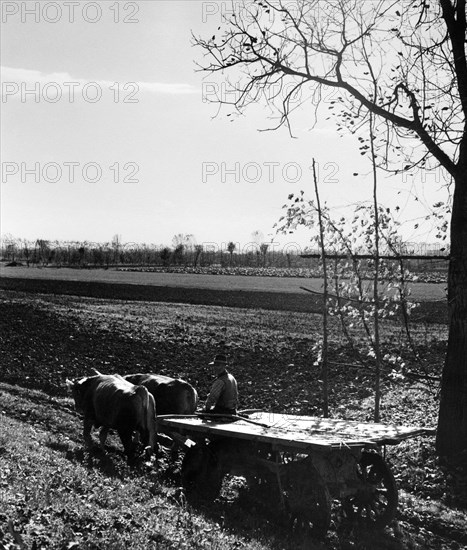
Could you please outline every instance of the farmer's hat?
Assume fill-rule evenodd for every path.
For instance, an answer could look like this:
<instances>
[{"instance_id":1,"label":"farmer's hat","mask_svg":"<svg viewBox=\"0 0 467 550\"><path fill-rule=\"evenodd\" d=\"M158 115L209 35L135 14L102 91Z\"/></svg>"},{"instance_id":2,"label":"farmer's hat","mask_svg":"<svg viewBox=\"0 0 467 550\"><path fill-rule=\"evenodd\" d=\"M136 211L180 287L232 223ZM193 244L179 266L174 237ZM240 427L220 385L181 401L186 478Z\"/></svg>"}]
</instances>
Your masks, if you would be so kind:
<instances>
[{"instance_id":1,"label":"farmer's hat","mask_svg":"<svg viewBox=\"0 0 467 550\"><path fill-rule=\"evenodd\" d=\"M208 364L212 366L217 365L227 365L227 359L226 355L222 354L215 355L214 360Z\"/></svg>"}]
</instances>

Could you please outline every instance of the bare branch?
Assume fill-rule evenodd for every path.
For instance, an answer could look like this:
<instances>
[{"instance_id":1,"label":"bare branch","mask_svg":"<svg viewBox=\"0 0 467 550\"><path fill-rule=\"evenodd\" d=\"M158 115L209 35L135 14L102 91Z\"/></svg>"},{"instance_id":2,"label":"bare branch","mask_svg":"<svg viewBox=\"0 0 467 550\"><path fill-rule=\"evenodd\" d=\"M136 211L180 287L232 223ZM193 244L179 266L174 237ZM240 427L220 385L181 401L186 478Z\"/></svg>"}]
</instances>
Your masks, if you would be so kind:
<instances>
[{"instance_id":1,"label":"bare branch","mask_svg":"<svg viewBox=\"0 0 467 550\"><path fill-rule=\"evenodd\" d=\"M263 92L274 83L280 82L280 91L265 98L279 113L279 123L273 129L286 125L292 135L291 115L307 100L291 104L292 94L285 89L290 81L295 93L311 83L315 100L322 98L320 90L326 88L342 90L341 109L336 116L340 128L348 126L353 134L370 112L387 125L388 138L383 162L387 163L390 150L417 138L448 173L455 177L462 138L467 132L465 121L467 110L467 72L464 47L465 25L465 0L455 4L448 0L439 0L439 5L408 5L404 13L398 11L399 2L364 3L348 0L326 3L316 0L298 0L292 5L281 0L277 2L246 0L229 21L222 37L208 40L198 38L193 41L205 51L208 61L201 69L212 74L228 72L238 76L238 96L231 103L240 111L260 98L258 92ZM412 164L419 161L411 157Z\"/></svg>"}]
</instances>

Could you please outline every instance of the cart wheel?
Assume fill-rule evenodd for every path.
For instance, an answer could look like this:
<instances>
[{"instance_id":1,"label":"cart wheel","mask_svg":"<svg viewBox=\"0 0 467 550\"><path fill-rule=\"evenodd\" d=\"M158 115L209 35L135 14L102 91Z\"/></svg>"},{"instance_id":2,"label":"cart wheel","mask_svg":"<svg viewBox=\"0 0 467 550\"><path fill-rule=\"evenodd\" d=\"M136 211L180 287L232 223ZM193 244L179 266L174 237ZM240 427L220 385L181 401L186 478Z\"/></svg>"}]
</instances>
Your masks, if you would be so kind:
<instances>
[{"instance_id":1,"label":"cart wheel","mask_svg":"<svg viewBox=\"0 0 467 550\"><path fill-rule=\"evenodd\" d=\"M326 536L331 520L331 498L327 487L316 468L308 460L291 463L284 468L284 476L281 480L286 510L292 530L297 533L308 534L315 538L322 539Z\"/></svg>"},{"instance_id":2,"label":"cart wheel","mask_svg":"<svg viewBox=\"0 0 467 550\"><path fill-rule=\"evenodd\" d=\"M343 503L344 514L352 521L360 523L367 527L381 529L388 525L394 518L398 504L398 493L395 479L389 467L381 456L374 452L363 451L358 467L357 474L363 485L357 493L346 498Z\"/></svg>"},{"instance_id":3,"label":"cart wheel","mask_svg":"<svg viewBox=\"0 0 467 550\"><path fill-rule=\"evenodd\" d=\"M219 495L222 483L222 478L216 454L209 445L197 444L189 449L185 454L182 464L181 471L182 484L185 489L188 500L194 500L198 499L205 500L215 500Z\"/></svg>"}]
</instances>

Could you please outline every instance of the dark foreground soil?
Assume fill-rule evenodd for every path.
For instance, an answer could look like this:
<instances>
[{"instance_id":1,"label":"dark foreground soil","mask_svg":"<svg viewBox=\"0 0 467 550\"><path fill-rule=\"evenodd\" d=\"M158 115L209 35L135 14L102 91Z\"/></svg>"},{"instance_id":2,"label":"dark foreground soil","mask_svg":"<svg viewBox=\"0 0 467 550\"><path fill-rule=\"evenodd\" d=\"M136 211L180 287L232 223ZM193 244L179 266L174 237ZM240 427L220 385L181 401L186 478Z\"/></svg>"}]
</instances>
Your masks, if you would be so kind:
<instances>
[{"instance_id":1,"label":"dark foreground soil","mask_svg":"<svg viewBox=\"0 0 467 550\"><path fill-rule=\"evenodd\" d=\"M92 374L92 367L107 373L154 372L185 378L197 388L203 401L213 380L208 364L214 354L222 351L229 355L232 370L239 383L242 408L254 408L291 413L320 415L322 411L322 374L314 363L316 359L315 345L321 335L321 316L302 312L211 306L32 293L2 290L0 294L0 382L40 391L54 399L66 397L65 379ZM446 473L435 458L433 437L422 437L388 449L387 458L394 470L400 491L399 520L387 530L384 546L354 540L348 548L447 548L458 549L467 547L466 488L464 477ZM336 324L331 326L330 410L332 416L370 421L373 414L373 379L371 361L358 367ZM393 380L385 375L383 386L382 421L435 427L438 404L438 387L434 381L429 386L408 378ZM419 353L433 378L439 376L446 345L446 325L420 323L413 327ZM400 349L401 328L388 323L383 330L383 345L389 354ZM344 548L343 542L330 537L326 548Z\"/></svg>"}]
</instances>

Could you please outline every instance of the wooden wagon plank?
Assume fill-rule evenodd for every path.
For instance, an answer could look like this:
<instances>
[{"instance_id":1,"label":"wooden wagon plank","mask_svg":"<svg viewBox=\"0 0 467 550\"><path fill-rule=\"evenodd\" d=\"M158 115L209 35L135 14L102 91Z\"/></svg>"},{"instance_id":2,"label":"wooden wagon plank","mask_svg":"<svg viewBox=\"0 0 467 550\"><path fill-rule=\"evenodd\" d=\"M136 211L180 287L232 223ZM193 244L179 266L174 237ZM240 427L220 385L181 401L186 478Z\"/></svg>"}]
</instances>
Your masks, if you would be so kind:
<instances>
[{"instance_id":1,"label":"wooden wagon plank","mask_svg":"<svg viewBox=\"0 0 467 550\"><path fill-rule=\"evenodd\" d=\"M168 419L163 421L164 426L174 429L187 435L191 435L195 432L208 436L222 436L253 441L270 443L298 450L316 449L324 452L332 449L348 447L362 447L375 444L368 439L340 438L332 434L317 434L302 432L293 432L277 429L267 429L255 426L249 426L243 425L239 422L226 424L196 420L188 422L184 420Z\"/></svg>"},{"instance_id":2,"label":"wooden wagon plank","mask_svg":"<svg viewBox=\"0 0 467 550\"><path fill-rule=\"evenodd\" d=\"M433 429L428 428L400 426L344 420L261 412L257 412L250 416L254 423L241 420L230 423L224 423L213 420L208 420L197 417L166 417L158 420L161 424L172 429L189 434L194 432L203 433L207 436L225 436L247 440L270 443L299 450L306 449L316 449L322 451L347 447L361 447L388 444L396 444L410 437L434 433Z\"/></svg>"},{"instance_id":3,"label":"wooden wagon plank","mask_svg":"<svg viewBox=\"0 0 467 550\"><path fill-rule=\"evenodd\" d=\"M221 423L210 421L205 421L198 419L165 419L160 422L167 428L171 428L187 435L195 433L205 434L207 437L211 436L227 436L234 438L282 445L291 448L303 449L314 448L322 451L331 450L333 442L328 441L324 438L315 438L311 436L295 437L290 433L284 431L278 432L272 432L268 429L259 426L242 424L241 421L233 423Z\"/></svg>"},{"instance_id":4,"label":"wooden wagon plank","mask_svg":"<svg viewBox=\"0 0 467 550\"><path fill-rule=\"evenodd\" d=\"M316 417L297 416L291 415L272 413L259 413L251 416L254 418L268 423L273 427L280 427L289 430L291 433L305 431L308 433L321 434L331 434L340 439L357 439L369 440L381 444L390 440L395 443L408 438L420 435L432 435L436 432L434 428L416 427L354 421L339 419L327 419Z\"/></svg>"}]
</instances>

